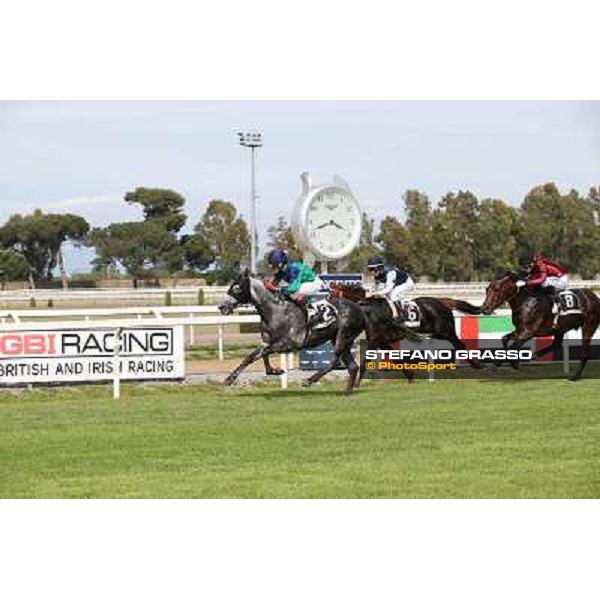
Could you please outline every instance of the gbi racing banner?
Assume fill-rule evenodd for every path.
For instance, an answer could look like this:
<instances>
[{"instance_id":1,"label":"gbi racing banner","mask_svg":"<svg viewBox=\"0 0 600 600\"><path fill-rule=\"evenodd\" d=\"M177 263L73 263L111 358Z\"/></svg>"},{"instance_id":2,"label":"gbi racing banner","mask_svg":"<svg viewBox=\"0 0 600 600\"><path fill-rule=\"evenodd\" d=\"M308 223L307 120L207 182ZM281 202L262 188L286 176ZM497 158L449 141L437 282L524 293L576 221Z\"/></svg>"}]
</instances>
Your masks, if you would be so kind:
<instances>
[{"instance_id":1,"label":"gbi racing banner","mask_svg":"<svg viewBox=\"0 0 600 600\"><path fill-rule=\"evenodd\" d=\"M116 332L114 328L58 329L48 330L25 330L0 332L0 385L17 385L21 384L99 381L112 379L117 363L114 358ZM118 363L121 378L128 380L149 380L180 379L184 377L183 326L170 327L126 328L121 329Z\"/></svg>"}]
</instances>

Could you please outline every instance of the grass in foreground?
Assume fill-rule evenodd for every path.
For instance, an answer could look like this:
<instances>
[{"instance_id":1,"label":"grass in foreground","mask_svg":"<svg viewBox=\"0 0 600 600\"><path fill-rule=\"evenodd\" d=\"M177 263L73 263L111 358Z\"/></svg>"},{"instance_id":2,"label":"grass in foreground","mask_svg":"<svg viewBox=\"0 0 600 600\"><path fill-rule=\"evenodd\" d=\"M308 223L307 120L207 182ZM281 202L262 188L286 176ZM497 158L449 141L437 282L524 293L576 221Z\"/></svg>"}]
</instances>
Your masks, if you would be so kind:
<instances>
[{"instance_id":1,"label":"grass in foreground","mask_svg":"<svg viewBox=\"0 0 600 600\"><path fill-rule=\"evenodd\" d=\"M210 498L539 498L552 497L597 498L600 493L600 417L597 380L585 380L575 384L566 381L510 382L455 381L417 384L370 382L350 400L339 394L341 383L326 383L310 391L298 388L281 391L276 382L231 390L213 386L125 386L123 400L112 401L108 387L78 387L0 395L0 497L187 497Z\"/></svg>"}]
</instances>

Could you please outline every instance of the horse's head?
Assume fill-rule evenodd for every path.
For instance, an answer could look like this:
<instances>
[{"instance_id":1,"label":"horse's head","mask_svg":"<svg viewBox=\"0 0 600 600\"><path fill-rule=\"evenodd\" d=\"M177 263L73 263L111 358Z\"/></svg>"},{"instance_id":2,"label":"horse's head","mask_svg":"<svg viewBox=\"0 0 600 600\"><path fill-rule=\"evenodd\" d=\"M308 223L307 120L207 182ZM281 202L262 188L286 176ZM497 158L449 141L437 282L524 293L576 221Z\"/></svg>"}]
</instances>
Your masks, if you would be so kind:
<instances>
[{"instance_id":1,"label":"horse's head","mask_svg":"<svg viewBox=\"0 0 600 600\"><path fill-rule=\"evenodd\" d=\"M250 281L249 270L247 269L239 275L229 287L226 299L217 307L222 314L227 315L231 314L238 306L250 303L252 299L250 289Z\"/></svg>"},{"instance_id":2,"label":"horse's head","mask_svg":"<svg viewBox=\"0 0 600 600\"><path fill-rule=\"evenodd\" d=\"M330 297L335 298L345 298L353 302L359 302L365 299L365 290L359 285L351 285L335 282L337 283L332 283L330 290Z\"/></svg>"},{"instance_id":3,"label":"horse's head","mask_svg":"<svg viewBox=\"0 0 600 600\"><path fill-rule=\"evenodd\" d=\"M489 315L501 305L512 298L519 290L516 284L518 277L515 273L509 272L505 272L500 274L493 280L489 284L486 289L486 296L482 308L482 314Z\"/></svg>"}]
</instances>

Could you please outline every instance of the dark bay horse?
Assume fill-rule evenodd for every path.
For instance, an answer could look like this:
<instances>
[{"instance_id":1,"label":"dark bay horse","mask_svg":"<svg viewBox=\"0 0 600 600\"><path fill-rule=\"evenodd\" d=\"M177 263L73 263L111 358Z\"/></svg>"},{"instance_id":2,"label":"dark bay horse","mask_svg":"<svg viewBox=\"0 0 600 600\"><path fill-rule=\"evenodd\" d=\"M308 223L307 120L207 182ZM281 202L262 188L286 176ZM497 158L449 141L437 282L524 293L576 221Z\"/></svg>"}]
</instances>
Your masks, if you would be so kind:
<instances>
[{"instance_id":1,"label":"dark bay horse","mask_svg":"<svg viewBox=\"0 0 600 600\"><path fill-rule=\"evenodd\" d=\"M482 306L482 313L489 315L506 301L512 310L512 321L515 329L501 339L505 349L509 347L509 342L512 342L511 349L519 349L528 341L534 337L553 336L553 342L535 354L538 358L561 346L566 331L582 328L582 351L577 372L570 380L575 381L580 379L589 356L591 340L600 322L600 300L592 290L583 288L570 290L579 298L582 313L560 315L554 324L552 315L553 301L547 294L532 293L526 286L516 286L520 277L517 273L507 272L501 274L487 286L485 300Z\"/></svg>"},{"instance_id":2,"label":"dark bay horse","mask_svg":"<svg viewBox=\"0 0 600 600\"><path fill-rule=\"evenodd\" d=\"M355 340L364 331L365 321L362 309L353 302L342 299L331 300L337 311L337 318L327 327L308 330L306 312L293 302L269 291L260 279L251 278L247 269L229 287L227 299L218 307L222 314L231 314L236 307L246 304L254 305L261 318L261 332L263 343L248 355L242 362L225 380L225 385L232 385L243 370L251 363L262 357L267 375L280 375L282 370L271 367L270 355L276 353L284 353L317 346L330 340L334 345L334 356L330 365L319 371L302 383L305 387L313 384L343 361L348 370L349 376L345 393L351 393L359 369L350 350Z\"/></svg>"},{"instance_id":3,"label":"dark bay horse","mask_svg":"<svg viewBox=\"0 0 600 600\"><path fill-rule=\"evenodd\" d=\"M428 335L436 339L446 340L452 344L455 349L465 350L466 346L458 336L456 332L453 310L473 315L480 314L481 308L464 301L447 298L421 297L413 299L421 313L420 326L410 328L414 333ZM378 298L366 298L366 291L362 286L338 284L333 284L331 290L331 297L345 298L359 303L365 312L365 331L367 339L367 348L372 349L390 349L392 344L402 339L398 334L398 330L388 326L392 316L392 311L386 299ZM362 378L366 369L364 359L361 364L357 386ZM476 359L470 359L471 367L478 369L482 367L481 363ZM411 383L415 374L411 371L402 371Z\"/></svg>"}]
</instances>

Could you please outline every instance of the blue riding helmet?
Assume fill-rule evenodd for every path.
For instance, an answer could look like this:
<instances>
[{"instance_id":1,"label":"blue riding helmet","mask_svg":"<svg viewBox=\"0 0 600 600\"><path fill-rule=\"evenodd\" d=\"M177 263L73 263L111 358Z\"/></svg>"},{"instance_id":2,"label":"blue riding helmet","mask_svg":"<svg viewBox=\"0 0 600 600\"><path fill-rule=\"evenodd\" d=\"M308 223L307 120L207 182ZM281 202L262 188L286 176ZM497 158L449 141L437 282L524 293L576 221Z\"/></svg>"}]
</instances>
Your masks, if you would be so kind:
<instances>
[{"instance_id":1,"label":"blue riding helmet","mask_svg":"<svg viewBox=\"0 0 600 600\"><path fill-rule=\"evenodd\" d=\"M380 256L372 256L368 258L367 263L367 268L370 270L374 270L379 269L384 267L384 261L382 257Z\"/></svg>"},{"instance_id":2,"label":"blue riding helmet","mask_svg":"<svg viewBox=\"0 0 600 600\"><path fill-rule=\"evenodd\" d=\"M279 249L275 249L270 252L268 256L267 261L270 266L278 269L279 270L283 268L288 262L288 257L285 251Z\"/></svg>"}]
</instances>

